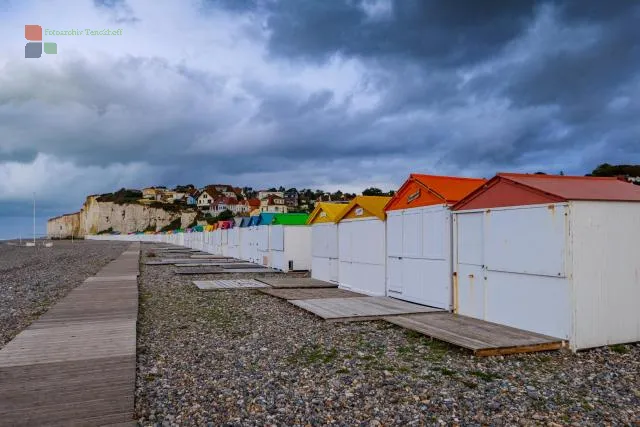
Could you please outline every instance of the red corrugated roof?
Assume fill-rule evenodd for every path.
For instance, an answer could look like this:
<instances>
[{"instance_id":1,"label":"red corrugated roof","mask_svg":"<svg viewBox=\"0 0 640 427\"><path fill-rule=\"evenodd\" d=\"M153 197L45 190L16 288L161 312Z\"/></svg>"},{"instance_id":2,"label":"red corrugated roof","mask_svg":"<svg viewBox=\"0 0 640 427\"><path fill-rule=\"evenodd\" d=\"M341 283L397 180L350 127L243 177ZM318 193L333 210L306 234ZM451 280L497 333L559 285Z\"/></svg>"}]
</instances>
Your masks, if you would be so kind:
<instances>
[{"instance_id":1,"label":"red corrugated roof","mask_svg":"<svg viewBox=\"0 0 640 427\"><path fill-rule=\"evenodd\" d=\"M640 186L626 182L614 177L596 177L574 176L544 175L531 174L499 173L497 176L504 178L519 184L524 185L567 200L635 201L640 201Z\"/></svg>"}]
</instances>

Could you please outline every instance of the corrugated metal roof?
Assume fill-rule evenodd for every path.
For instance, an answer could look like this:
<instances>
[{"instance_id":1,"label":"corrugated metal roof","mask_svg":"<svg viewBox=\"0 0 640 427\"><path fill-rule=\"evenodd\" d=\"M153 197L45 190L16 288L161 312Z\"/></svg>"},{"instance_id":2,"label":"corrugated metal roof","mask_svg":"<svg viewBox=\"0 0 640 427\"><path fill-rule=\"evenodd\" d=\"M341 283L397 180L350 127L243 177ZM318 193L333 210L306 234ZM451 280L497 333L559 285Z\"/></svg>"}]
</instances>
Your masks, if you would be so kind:
<instances>
[{"instance_id":1,"label":"corrugated metal roof","mask_svg":"<svg viewBox=\"0 0 640 427\"><path fill-rule=\"evenodd\" d=\"M485 178L475 178L442 176L422 174L410 174L409 178L405 182L396 193L386 206L385 210L393 210L402 209L439 204L454 204L486 182ZM419 190L426 189L426 193Z\"/></svg>"},{"instance_id":2,"label":"corrugated metal roof","mask_svg":"<svg viewBox=\"0 0 640 427\"><path fill-rule=\"evenodd\" d=\"M272 225L302 225L306 224L309 215L304 213L283 213L277 214L273 217Z\"/></svg>"},{"instance_id":3,"label":"corrugated metal roof","mask_svg":"<svg viewBox=\"0 0 640 427\"><path fill-rule=\"evenodd\" d=\"M384 209L386 205L391 199L391 197L379 196L356 196L339 215L336 220L337 223L344 218L355 206L359 206L374 215L384 222L386 215Z\"/></svg>"},{"instance_id":4,"label":"corrugated metal roof","mask_svg":"<svg viewBox=\"0 0 640 427\"><path fill-rule=\"evenodd\" d=\"M634 201L640 201L640 186L635 185L618 179L614 177L596 177L574 176L542 175L528 174L500 173L497 175L517 183L528 186L553 195L569 200Z\"/></svg>"},{"instance_id":5,"label":"corrugated metal roof","mask_svg":"<svg viewBox=\"0 0 640 427\"><path fill-rule=\"evenodd\" d=\"M571 200L598 201L631 201L640 202L640 187L613 177L595 177L500 173L471 193L453 206L453 210L514 206L533 204L565 202Z\"/></svg>"},{"instance_id":6,"label":"corrugated metal roof","mask_svg":"<svg viewBox=\"0 0 640 427\"><path fill-rule=\"evenodd\" d=\"M483 178L470 178L462 177L440 176L420 174L412 174L410 176L425 186L430 188L443 198L448 203L455 203L463 198L478 187L487 180Z\"/></svg>"},{"instance_id":7,"label":"corrugated metal roof","mask_svg":"<svg viewBox=\"0 0 640 427\"><path fill-rule=\"evenodd\" d=\"M313 211L309 216L307 220L307 224L313 223L320 214L322 212L326 213L326 216L330 221L335 222L344 209L349 205L345 203L317 202Z\"/></svg>"}]
</instances>

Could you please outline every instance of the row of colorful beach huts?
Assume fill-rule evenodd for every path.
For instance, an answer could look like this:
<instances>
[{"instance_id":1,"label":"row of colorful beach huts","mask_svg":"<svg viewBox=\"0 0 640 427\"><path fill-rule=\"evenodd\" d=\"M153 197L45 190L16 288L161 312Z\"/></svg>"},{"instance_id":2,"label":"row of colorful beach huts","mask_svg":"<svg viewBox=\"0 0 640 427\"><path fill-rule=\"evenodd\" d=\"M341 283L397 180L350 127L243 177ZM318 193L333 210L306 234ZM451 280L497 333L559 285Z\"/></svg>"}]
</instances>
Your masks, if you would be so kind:
<instances>
[{"instance_id":1,"label":"row of colorful beach huts","mask_svg":"<svg viewBox=\"0 0 640 427\"><path fill-rule=\"evenodd\" d=\"M320 202L311 214L263 214L198 232L154 235L91 237L157 241L182 245L253 262L284 271L311 270L312 277L336 283L342 288L369 295L383 295L452 311L459 314L568 340L572 350L640 341L640 187L614 178L582 177L517 174L498 174L491 180L412 174L393 197L359 196L347 204Z\"/></svg>"}]
</instances>

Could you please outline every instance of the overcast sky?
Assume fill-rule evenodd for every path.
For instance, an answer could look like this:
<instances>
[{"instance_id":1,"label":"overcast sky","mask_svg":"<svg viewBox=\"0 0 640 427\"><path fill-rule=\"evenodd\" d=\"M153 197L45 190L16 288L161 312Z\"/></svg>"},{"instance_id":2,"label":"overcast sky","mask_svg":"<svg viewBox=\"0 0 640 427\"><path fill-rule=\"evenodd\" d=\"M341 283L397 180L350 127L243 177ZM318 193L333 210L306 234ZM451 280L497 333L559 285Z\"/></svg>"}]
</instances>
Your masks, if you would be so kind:
<instances>
[{"instance_id":1,"label":"overcast sky","mask_svg":"<svg viewBox=\"0 0 640 427\"><path fill-rule=\"evenodd\" d=\"M0 0L0 238L30 229L31 199L34 191L41 217L77 210L87 194L151 185L227 183L257 187L292 186L356 192L370 186L397 188L410 172L490 177L498 171L586 174L600 163L640 163L640 2L620 0L530 1L316 0L165 0ZM45 41L58 43L58 54L24 59L24 24L38 24L49 31L122 29L122 35L45 36Z\"/></svg>"}]
</instances>

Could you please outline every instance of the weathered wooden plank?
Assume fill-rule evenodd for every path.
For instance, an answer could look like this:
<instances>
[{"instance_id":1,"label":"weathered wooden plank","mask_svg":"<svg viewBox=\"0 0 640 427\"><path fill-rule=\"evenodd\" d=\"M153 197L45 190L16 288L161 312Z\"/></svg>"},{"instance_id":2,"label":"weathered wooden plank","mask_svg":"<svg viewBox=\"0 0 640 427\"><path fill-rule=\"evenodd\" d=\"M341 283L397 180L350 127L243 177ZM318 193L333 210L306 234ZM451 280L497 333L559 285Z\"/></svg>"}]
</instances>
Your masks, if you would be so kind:
<instances>
[{"instance_id":1,"label":"weathered wooden plank","mask_svg":"<svg viewBox=\"0 0 640 427\"><path fill-rule=\"evenodd\" d=\"M193 254L195 255L190 255L190 258L195 259L206 259L225 260L235 260L234 258L223 256L218 255L202 254Z\"/></svg>"},{"instance_id":2,"label":"weathered wooden plank","mask_svg":"<svg viewBox=\"0 0 640 427\"><path fill-rule=\"evenodd\" d=\"M263 278L257 279L269 285L274 288L336 288L339 286L334 283L323 281L311 278L297 277L281 277L273 278Z\"/></svg>"},{"instance_id":3,"label":"weathered wooden plank","mask_svg":"<svg viewBox=\"0 0 640 427\"><path fill-rule=\"evenodd\" d=\"M287 300L301 300L325 298L341 298L364 297L365 295L338 288L266 288L264 289L260 289L261 292L279 298Z\"/></svg>"},{"instance_id":4,"label":"weathered wooden plank","mask_svg":"<svg viewBox=\"0 0 640 427\"><path fill-rule=\"evenodd\" d=\"M228 280L199 281L193 281L192 283L202 290L222 290L245 289L251 289L266 288L270 286L268 285L253 279L232 279Z\"/></svg>"},{"instance_id":5,"label":"weathered wooden plank","mask_svg":"<svg viewBox=\"0 0 640 427\"><path fill-rule=\"evenodd\" d=\"M143 264L152 266L159 265L184 264L201 264L205 263L218 264L222 264L227 265L231 264L244 263L234 259L217 259L209 261L201 259L183 258L167 258L163 259L147 261Z\"/></svg>"},{"instance_id":6,"label":"weathered wooden plank","mask_svg":"<svg viewBox=\"0 0 640 427\"><path fill-rule=\"evenodd\" d=\"M248 273L273 273L277 274L282 272L268 268L259 267L255 268L238 268L234 269L218 268L196 268L192 270L185 269L183 268L175 270L175 274L182 275L207 275L211 274Z\"/></svg>"},{"instance_id":7,"label":"weathered wooden plank","mask_svg":"<svg viewBox=\"0 0 640 427\"><path fill-rule=\"evenodd\" d=\"M420 314L385 318L388 322L473 351L475 355L481 356L500 355L538 351L555 350L563 347L565 343L561 339L518 329L507 326L459 315L441 312L441 313Z\"/></svg>"},{"instance_id":8,"label":"weathered wooden plank","mask_svg":"<svg viewBox=\"0 0 640 427\"><path fill-rule=\"evenodd\" d=\"M355 297L351 298L334 298L299 300L289 300L289 302L301 308L311 312L326 320L333 321L358 321L369 320L389 316L418 313L427 313L442 310L438 309L419 305L386 297Z\"/></svg>"},{"instance_id":9,"label":"weathered wooden plank","mask_svg":"<svg viewBox=\"0 0 640 427\"><path fill-rule=\"evenodd\" d=\"M181 268L208 267L218 267L226 269L238 269L259 268L263 268L265 267L256 264L248 263L242 263L236 262L232 263L226 262L227 263L213 262L198 262L196 263L174 263L175 267Z\"/></svg>"}]
</instances>

